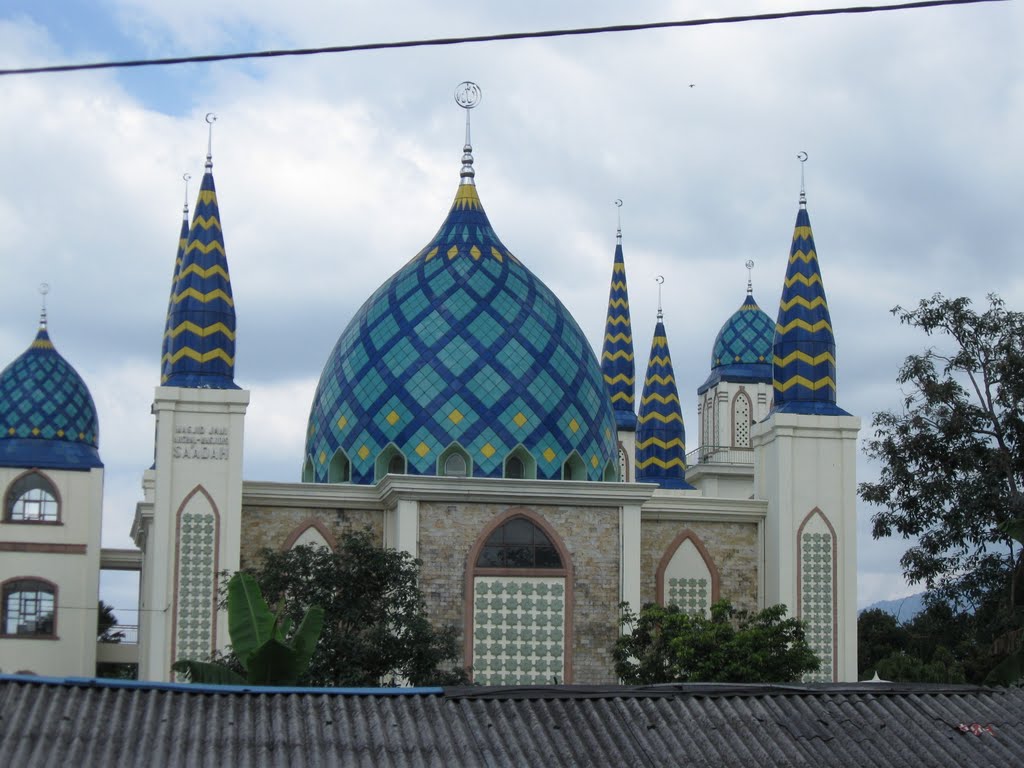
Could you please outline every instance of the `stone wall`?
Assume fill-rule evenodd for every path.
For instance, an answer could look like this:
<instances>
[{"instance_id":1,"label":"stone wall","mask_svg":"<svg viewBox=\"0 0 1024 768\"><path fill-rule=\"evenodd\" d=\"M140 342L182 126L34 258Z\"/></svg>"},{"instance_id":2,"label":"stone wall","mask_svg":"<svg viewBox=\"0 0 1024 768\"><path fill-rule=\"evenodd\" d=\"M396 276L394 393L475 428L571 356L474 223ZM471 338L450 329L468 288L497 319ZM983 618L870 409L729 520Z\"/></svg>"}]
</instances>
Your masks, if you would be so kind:
<instances>
[{"instance_id":1,"label":"stone wall","mask_svg":"<svg viewBox=\"0 0 1024 768\"><path fill-rule=\"evenodd\" d=\"M641 534L641 602L656 602L657 590L656 577L658 565L668 548L679 534L685 530L692 530L704 544L720 575L720 598L730 600L735 608L753 611L758 610L758 546L757 525L752 523L693 521L642 521Z\"/></svg>"},{"instance_id":2,"label":"stone wall","mask_svg":"<svg viewBox=\"0 0 1024 768\"><path fill-rule=\"evenodd\" d=\"M318 520L335 538L339 538L345 533L369 528L377 544L383 545L383 512L374 510L301 507L270 507L245 505L242 510L241 567L245 568L255 563L261 550L265 548L280 549L300 525L312 518Z\"/></svg>"},{"instance_id":3,"label":"stone wall","mask_svg":"<svg viewBox=\"0 0 1024 768\"><path fill-rule=\"evenodd\" d=\"M611 649L618 635L618 604L620 597L619 543L619 509L559 506L534 506L527 509L543 518L558 534L572 557L573 573L573 683L613 683L616 679L612 670ZM421 503L420 510L419 555L423 562L421 585L433 623L456 626L461 641L466 630L464 615L467 559L477 539L495 516L518 507L498 504L473 504Z\"/></svg>"}]
</instances>

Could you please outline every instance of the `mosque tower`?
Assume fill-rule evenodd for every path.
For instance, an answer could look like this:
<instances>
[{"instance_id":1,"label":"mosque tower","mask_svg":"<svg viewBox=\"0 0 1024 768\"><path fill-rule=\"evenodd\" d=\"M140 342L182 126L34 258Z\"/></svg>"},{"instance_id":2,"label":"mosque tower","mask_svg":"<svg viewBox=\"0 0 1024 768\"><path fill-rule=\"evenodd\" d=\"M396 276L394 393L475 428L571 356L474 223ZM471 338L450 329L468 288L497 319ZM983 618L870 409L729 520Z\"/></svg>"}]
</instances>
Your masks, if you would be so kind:
<instances>
[{"instance_id":1,"label":"mosque tower","mask_svg":"<svg viewBox=\"0 0 1024 768\"><path fill-rule=\"evenodd\" d=\"M772 400L772 353L776 323L758 306L754 298L751 271L755 263L747 260L748 278L745 296L739 307L721 327L713 344L710 375L698 389L699 447L697 458L688 468L687 479L707 495L734 498L749 498L751 471L754 461L751 438L752 426L767 416Z\"/></svg>"},{"instance_id":2,"label":"mosque tower","mask_svg":"<svg viewBox=\"0 0 1024 768\"><path fill-rule=\"evenodd\" d=\"M692 490L693 486L685 480L685 432L680 403L663 318L659 294L659 304L655 329L641 399L635 461L637 482L655 483L664 489Z\"/></svg>"},{"instance_id":3,"label":"mosque tower","mask_svg":"<svg viewBox=\"0 0 1024 768\"><path fill-rule=\"evenodd\" d=\"M86 385L74 368L58 353L50 339L44 305L37 334L28 349L0 372L0 481L4 502L0 526L0 587L3 611L0 627L0 665L3 671L53 675L91 676L95 673L103 482L104 471L98 448L98 422L95 404Z\"/></svg>"},{"instance_id":4,"label":"mosque tower","mask_svg":"<svg viewBox=\"0 0 1024 768\"><path fill-rule=\"evenodd\" d=\"M636 478L633 464L636 447L637 417L635 411L635 363L627 285L622 245L621 219L617 231L612 274L610 284L608 310L601 359L601 369L611 402L616 423L619 458L620 481L631 482ZM615 203L621 210L621 200Z\"/></svg>"},{"instance_id":5,"label":"mosque tower","mask_svg":"<svg viewBox=\"0 0 1024 768\"><path fill-rule=\"evenodd\" d=\"M239 569L241 522L243 430L249 394L234 382L235 340L235 311L212 169L212 115L207 115L211 136L204 173L186 243L175 266L162 349L160 385L156 388L152 410L155 417L155 466L143 475L144 501L138 505L131 535L144 554L140 591L140 679L170 680L170 665L179 658L202 659L228 642L226 615L217 610L217 572Z\"/></svg>"},{"instance_id":6,"label":"mosque tower","mask_svg":"<svg viewBox=\"0 0 1024 768\"><path fill-rule=\"evenodd\" d=\"M786 603L791 613L808 623L808 641L823 662L819 672L806 678L813 681L854 681L857 674L856 594L856 443L861 421L837 406L835 341L802 182L797 217L776 326L773 349L774 404L767 418L753 427L752 442L755 452L755 496L768 502L765 530L765 604Z\"/></svg>"}]
</instances>

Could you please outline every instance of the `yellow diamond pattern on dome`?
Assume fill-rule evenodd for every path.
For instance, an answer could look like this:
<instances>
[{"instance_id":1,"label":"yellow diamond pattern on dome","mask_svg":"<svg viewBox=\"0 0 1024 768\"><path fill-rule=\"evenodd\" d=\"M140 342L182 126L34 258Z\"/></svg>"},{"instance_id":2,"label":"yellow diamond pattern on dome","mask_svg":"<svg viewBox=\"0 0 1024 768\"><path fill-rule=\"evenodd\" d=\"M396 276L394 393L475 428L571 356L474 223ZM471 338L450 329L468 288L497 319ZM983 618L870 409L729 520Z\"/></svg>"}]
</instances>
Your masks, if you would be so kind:
<instances>
[{"instance_id":1,"label":"yellow diamond pattern on dome","mask_svg":"<svg viewBox=\"0 0 1024 768\"><path fill-rule=\"evenodd\" d=\"M362 460L366 460L369 456L371 452L369 448L364 444L358 449L357 454Z\"/></svg>"},{"instance_id":2,"label":"yellow diamond pattern on dome","mask_svg":"<svg viewBox=\"0 0 1024 768\"><path fill-rule=\"evenodd\" d=\"M386 418L387 422L392 426L397 423L400 419L399 414L393 409Z\"/></svg>"},{"instance_id":3,"label":"yellow diamond pattern on dome","mask_svg":"<svg viewBox=\"0 0 1024 768\"><path fill-rule=\"evenodd\" d=\"M538 479L561 479L561 465L573 454L598 457L597 466L588 461L587 479L602 481L605 467L616 460L614 419L598 364L577 323L549 289L507 251L492 229L473 186L461 185L448 216L433 239L369 298L340 336L323 371L310 415L307 455L333 454L339 447L352 457L352 482L374 483L377 452L392 444L406 457L409 475L436 475L438 455L455 441L470 454L473 476L501 478L504 458L520 445L536 459ZM363 442L379 447L363 458L355 449ZM316 467L314 481L328 482L326 468ZM392 422L384 417L393 409L402 419Z\"/></svg>"},{"instance_id":4,"label":"yellow diamond pattern on dome","mask_svg":"<svg viewBox=\"0 0 1024 768\"><path fill-rule=\"evenodd\" d=\"M321 452L319 456L319 460L320 464L326 463L325 462L327 457L325 452Z\"/></svg>"},{"instance_id":5,"label":"yellow diamond pattern on dome","mask_svg":"<svg viewBox=\"0 0 1024 768\"><path fill-rule=\"evenodd\" d=\"M348 423L348 419L343 415L338 418L337 425L340 430L346 429L345 428Z\"/></svg>"}]
</instances>

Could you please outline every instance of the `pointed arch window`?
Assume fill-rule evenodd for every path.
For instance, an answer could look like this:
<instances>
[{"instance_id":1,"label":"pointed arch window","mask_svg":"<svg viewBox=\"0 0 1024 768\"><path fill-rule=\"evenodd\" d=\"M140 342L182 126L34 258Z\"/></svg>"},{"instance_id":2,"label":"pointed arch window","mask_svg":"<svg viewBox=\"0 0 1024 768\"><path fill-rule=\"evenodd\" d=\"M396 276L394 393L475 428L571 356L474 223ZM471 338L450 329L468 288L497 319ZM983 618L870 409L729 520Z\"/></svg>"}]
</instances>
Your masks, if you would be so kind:
<instances>
[{"instance_id":1,"label":"pointed arch window","mask_svg":"<svg viewBox=\"0 0 1024 768\"><path fill-rule=\"evenodd\" d=\"M522 445L517 445L506 457L504 461L504 477L510 479L536 479L536 463L530 454Z\"/></svg>"},{"instance_id":2,"label":"pointed arch window","mask_svg":"<svg viewBox=\"0 0 1024 768\"><path fill-rule=\"evenodd\" d=\"M438 474L450 477L469 477L472 472L472 463L468 454L457 444L452 443L440 456L438 462Z\"/></svg>"},{"instance_id":3,"label":"pointed arch window","mask_svg":"<svg viewBox=\"0 0 1024 768\"><path fill-rule=\"evenodd\" d=\"M407 463L406 458L399 448L392 443L385 447L378 456L375 463L375 482L382 480L385 475L389 474L398 475L407 473Z\"/></svg>"},{"instance_id":4,"label":"pointed arch window","mask_svg":"<svg viewBox=\"0 0 1024 768\"><path fill-rule=\"evenodd\" d=\"M315 470L313 461L311 457L307 457L307 458L303 465L302 472L302 482L307 483L315 482Z\"/></svg>"},{"instance_id":5,"label":"pointed arch window","mask_svg":"<svg viewBox=\"0 0 1024 768\"><path fill-rule=\"evenodd\" d=\"M561 568L562 564L560 555L548 536L535 523L524 517L514 517L493 531L487 539L476 561L477 568Z\"/></svg>"},{"instance_id":6,"label":"pointed arch window","mask_svg":"<svg viewBox=\"0 0 1024 768\"><path fill-rule=\"evenodd\" d=\"M565 461L562 468L562 480L586 480L587 476L585 464L577 452L573 451Z\"/></svg>"},{"instance_id":7,"label":"pointed arch window","mask_svg":"<svg viewBox=\"0 0 1024 768\"><path fill-rule=\"evenodd\" d=\"M751 448L752 404L746 392L741 388L734 396L732 404L732 447L737 448Z\"/></svg>"},{"instance_id":8,"label":"pointed arch window","mask_svg":"<svg viewBox=\"0 0 1024 768\"><path fill-rule=\"evenodd\" d=\"M333 456L328 469L328 483L348 483L351 479L351 465L347 456L341 448L338 448Z\"/></svg>"},{"instance_id":9,"label":"pointed arch window","mask_svg":"<svg viewBox=\"0 0 1024 768\"><path fill-rule=\"evenodd\" d=\"M0 632L3 636L24 637L54 637L56 622L56 586L52 583L41 579L27 578L16 578L4 583L2 589L2 619L0 619Z\"/></svg>"},{"instance_id":10,"label":"pointed arch window","mask_svg":"<svg viewBox=\"0 0 1024 768\"><path fill-rule=\"evenodd\" d=\"M57 491L53 483L41 473L33 471L20 476L11 484L6 495L5 518L6 522L33 523L56 523L60 521L60 505Z\"/></svg>"}]
</instances>

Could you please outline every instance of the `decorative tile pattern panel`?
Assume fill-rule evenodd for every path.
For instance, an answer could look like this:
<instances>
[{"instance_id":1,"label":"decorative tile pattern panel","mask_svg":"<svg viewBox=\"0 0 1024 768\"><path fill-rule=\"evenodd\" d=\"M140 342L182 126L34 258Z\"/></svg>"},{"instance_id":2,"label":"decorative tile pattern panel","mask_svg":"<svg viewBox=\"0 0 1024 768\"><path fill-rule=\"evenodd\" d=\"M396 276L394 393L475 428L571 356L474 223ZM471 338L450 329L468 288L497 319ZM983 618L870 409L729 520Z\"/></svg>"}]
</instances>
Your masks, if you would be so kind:
<instances>
[{"instance_id":1,"label":"decorative tile pattern panel","mask_svg":"<svg viewBox=\"0 0 1024 768\"><path fill-rule=\"evenodd\" d=\"M733 399L733 446L737 448L751 448L751 428L752 424L751 413L751 402L748 396L738 393Z\"/></svg>"},{"instance_id":2,"label":"decorative tile pattern panel","mask_svg":"<svg viewBox=\"0 0 1024 768\"><path fill-rule=\"evenodd\" d=\"M178 593L176 623L176 655L178 659L206 660L213 649L215 589L216 583L216 522L212 512L187 511L181 514L178 553Z\"/></svg>"},{"instance_id":3,"label":"decorative tile pattern panel","mask_svg":"<svg viewBox=\"0 0 1024 768\"><path fill-rule=\"evenodd\" d=\"M54 348L44 324L39 330L31 346L0 373L0 448L5 460L16 458L15 454L33 458L36 466L61 467L72 469L102 466L98 453L98 423L95 404L87 387L77 372Z\"/></svg>"},{"instance_id":4,"label":"decorative tile pattern panel","mask_svg":"<svg viewBox=\"0 0 1024 768\"><path fill-rule=\"evenodd\" d=\"M473 676L475 682L486 685L528 685L547 684L564 681L565 639L565 578L496 577L482 576L474 578L473 637Z\"/></svg>"},{"instance_id":5,"label":"decorative tile pattern panel","mask_svg":"<svg viewBox=\"0 0 1024 768\"><path fill-rule=\"evenodd\" d=\"M813 525L818 520L812 519L801 535L800 546L801 580L800 616L807 624L807 641L822 662L818 672L805 676L805 680L812 682L832 682L835 629L834 622L834 586L833 536L827 529L808 532L813 528L825 529L824 525Z\"/></svg>"},{"instance_id":6,"label":"decorative tile pattern panel","mask_svg":"<svg viewBox=\"0 0 1024 768\"><path fill-rule=\"evenodd\" d=\"M739 308L723 325L714 342L712 353L712 379L771 382L773 346L775 335L775 322L758 305L749 291Z\"/></svg>"},{"instance_id":7,"label":"decorative tile pattern panel","mask_svg":"<svg viewBox=\"0 0 1024 768\"><path fill-rule=\"evenodd\" d=\"M710 584L708 579L702 578L670 578L668 582L666 592L666 601L668 605L675 605L685 612L695 614L705 614L710 604Z\"/></svg>"},{"instance_id":8,"label":"decorative tile pattern panel","mask_svg":"<svg viewBox=\"0 0 1024 768\"><path fill-rule=\"evenodd\" d=\"M564 462L575 450L583 460L589 480L603 480L606 467L616 462L615 421L598 362L577 323L549 289L507 250L493 232L474 186L461 185L446 220L430 243L371 296L342 333L322 373L310 415L306 447L317 482L328 482L328 465L318 457L331 457L339 447L352 459L352 483L373 484L376 454L391 443L407 456L409 474L435 474L440 453L455 441L469 450L474 477L502 477L502 459L520 444L535 458L539 479L559 479Z\"/></svg>"}]
</instances>

